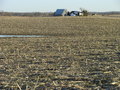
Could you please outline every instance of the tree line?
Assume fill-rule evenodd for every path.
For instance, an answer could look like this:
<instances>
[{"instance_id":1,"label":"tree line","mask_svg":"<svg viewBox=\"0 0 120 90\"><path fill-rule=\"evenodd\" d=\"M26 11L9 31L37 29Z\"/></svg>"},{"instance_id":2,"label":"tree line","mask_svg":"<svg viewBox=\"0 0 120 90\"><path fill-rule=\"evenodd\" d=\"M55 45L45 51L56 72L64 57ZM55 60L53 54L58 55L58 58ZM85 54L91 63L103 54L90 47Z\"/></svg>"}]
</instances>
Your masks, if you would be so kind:
<instances>
[{"instance_id":1,"label":"tree line","mask_svg":"<svg viewBox=\"0 0 120 90\"><path fill-rule=\"evenodd\" d=\"M0 16L24 16L37 17L44 17L53 16L55 14L52 12L43 12L45 13L41 12L35 12L27 13L26 11L26 13L12 12L0 12Z\"/></svg>"}]
</instances>

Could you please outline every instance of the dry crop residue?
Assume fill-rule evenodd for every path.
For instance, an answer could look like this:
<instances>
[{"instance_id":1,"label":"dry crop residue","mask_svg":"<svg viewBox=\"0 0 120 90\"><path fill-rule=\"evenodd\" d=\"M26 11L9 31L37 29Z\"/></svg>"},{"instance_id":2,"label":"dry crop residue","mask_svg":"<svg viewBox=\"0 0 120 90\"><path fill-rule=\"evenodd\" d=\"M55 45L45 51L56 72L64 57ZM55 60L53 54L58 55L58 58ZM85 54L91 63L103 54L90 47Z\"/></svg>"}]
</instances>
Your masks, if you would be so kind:
<instances>
[{"instance_id":1,"label":"dry crop residue","mask_svg":"<svg viewBox=\"0 0 120 90\"><path fill-rule=\"evenodd\" d=\"M0 19L0 34L30 34L51 35L51 37L23 38L0 38L0 89L23 89L21 90L28 89L33 90L33 89L37 90L46 89L59 89L57 90L66 89L73 89L77 90L82 89L119 89L120 83L120 34L119 30L120 28L119 23L120 25L120 19L85 17L72 17L74 18L66 17L45 18L23 17L4 17Z\"/></svg>"}]
</instances>

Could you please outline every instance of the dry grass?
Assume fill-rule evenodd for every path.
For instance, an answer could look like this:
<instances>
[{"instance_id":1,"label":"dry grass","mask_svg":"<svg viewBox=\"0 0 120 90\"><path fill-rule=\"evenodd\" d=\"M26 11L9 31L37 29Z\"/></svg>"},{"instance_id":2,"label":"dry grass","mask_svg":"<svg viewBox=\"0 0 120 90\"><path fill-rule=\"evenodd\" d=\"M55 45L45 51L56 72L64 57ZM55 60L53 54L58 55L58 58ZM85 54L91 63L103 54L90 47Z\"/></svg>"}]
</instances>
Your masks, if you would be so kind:
<instances>
[{"instance_id":1,"label":"dry grass","mask_svg":"<svg viewBox=\"0 0 120 90\"><path fill-rule=\"evenodd\" d=\"M99 89L97 88L104 89L118 89L120 86L120 30L120 19L113 18L97 17L57 17L48 18L20 17L0 17L0 34L28 34L47 35L52 37L38 38L0 38L0 89L10 89L17 90L15 89L21 90L25 90L23 89L30 90L52 90L56 88L59 90L67 88L68 90L73 89L77 90L82 89Z\"/></svg>"}]
</instances>

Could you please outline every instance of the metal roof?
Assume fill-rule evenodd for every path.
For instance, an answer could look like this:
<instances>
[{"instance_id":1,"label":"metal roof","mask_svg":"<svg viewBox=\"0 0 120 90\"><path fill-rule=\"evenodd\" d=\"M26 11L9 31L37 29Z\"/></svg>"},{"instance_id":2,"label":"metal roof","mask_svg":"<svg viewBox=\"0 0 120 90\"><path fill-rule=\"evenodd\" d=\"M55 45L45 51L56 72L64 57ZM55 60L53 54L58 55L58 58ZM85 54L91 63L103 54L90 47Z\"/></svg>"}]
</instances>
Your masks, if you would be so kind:
<instances>
[{"instance_id":1,"label":"metal roof","mask_svg":"<svg viewBox=\"0 0 120 90\"><path fill-rule=\"evenodd\" d=\"M59 16L60 14L60 16L64 14L64 13L68 11L65 9L57 9L55 13L56 16Z\"/></svg>"}]
</instances>

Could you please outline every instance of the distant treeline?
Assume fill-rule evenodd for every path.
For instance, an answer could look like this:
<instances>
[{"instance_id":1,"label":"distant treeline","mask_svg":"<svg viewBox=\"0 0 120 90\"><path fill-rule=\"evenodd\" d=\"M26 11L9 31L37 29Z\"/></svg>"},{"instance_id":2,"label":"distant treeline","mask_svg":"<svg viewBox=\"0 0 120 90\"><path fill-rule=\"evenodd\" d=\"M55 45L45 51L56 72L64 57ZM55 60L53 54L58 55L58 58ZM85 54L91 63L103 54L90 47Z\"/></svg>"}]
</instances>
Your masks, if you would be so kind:
<instances>
[{"instance_id":1,"label":"distant treeline","mask_svg":"<svg viewBox=\"0 0 120 90\"><path fill-rule=\"evenodd\" d=\"M54 12L24 12L26 13L20 12L6 12L0 11L0 16L24 16L37 17L49 17L54 16ZM120 11L116 12L118 11L115 11L111 12L89 12L89 14L94 14L105 15L109 15L120 14Z\"/></svg>"},{"instance_id":2,"label":"distant treeline","mask_svg":"<svg viewBox=\"0 0 120 90\"><path fill-rule=\"evenodd\" d=\"M111 15L120 14L120 11L113 11L109 12L88 12L92 14L93 14L106 15Z\"/></svg>"},{"instance_id":3,"label":"distant treeline","mask_svg":"<svg viewBox=\"0 0 120 90\"><path fill-rule=\"evenodd\" d=\"M26 11L26 13L12 12L0 12L0 16L24 16L37 17L44 17L53 16L55 14L52 12L43 12L45 13L41 12L33 12L27 13Z\"/></svg>"}]
</instances>

